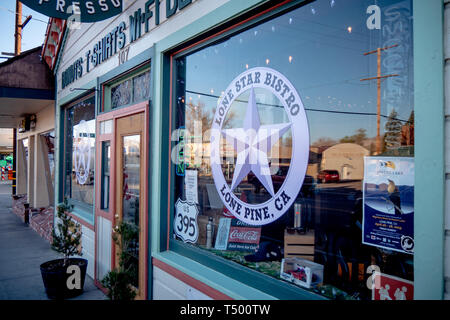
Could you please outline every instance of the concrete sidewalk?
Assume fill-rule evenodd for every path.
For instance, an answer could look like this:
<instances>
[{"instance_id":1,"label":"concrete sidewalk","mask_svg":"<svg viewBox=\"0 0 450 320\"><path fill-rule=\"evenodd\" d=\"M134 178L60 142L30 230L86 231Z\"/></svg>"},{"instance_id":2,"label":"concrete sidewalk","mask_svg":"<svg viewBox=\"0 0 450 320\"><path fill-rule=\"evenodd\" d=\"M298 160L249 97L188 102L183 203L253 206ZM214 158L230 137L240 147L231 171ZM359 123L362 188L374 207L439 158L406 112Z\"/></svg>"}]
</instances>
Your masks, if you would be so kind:
<instances>
[{"instance_id":1,"label":"concrete sidewalk","mask_svg":"<svg viewBox=\"0 0 450 320\"><path fill-rule=\"evenodd\" d=\"M55 251L51 250L49 243L42 238L35 232L21 221L11 210L12 201L10 184L0 184L0 300L47 300L39 266L43 262L61 257ZM86 275L86 277L83 294L73 299L75 300L103 300L107 298L94 284L92 279Z\"/></svg>"}]
</instances>

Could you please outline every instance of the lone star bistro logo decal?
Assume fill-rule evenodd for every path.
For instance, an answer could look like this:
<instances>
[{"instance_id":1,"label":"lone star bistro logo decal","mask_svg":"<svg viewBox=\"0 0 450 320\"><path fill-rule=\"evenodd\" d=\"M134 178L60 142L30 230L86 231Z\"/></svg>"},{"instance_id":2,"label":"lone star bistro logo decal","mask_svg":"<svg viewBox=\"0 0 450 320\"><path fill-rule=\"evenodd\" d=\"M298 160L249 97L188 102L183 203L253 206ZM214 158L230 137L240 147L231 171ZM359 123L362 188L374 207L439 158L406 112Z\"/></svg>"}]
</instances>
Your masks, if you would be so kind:
<instances>
[{"instance_id":1,"label":"lone star bistro logo decal","mask_svg":"<svg viewBox=\"0 0 450 320\"><path fill-rule=\"evenodd\" d=\"M287 78L277 71L269 68L253 68L244 72L234 79L220 98L213 120L211 138L211 163L212 173L217 191L226 208L238 219L251 225L263 225L271 223L281 217L293 204L302 186L307 167L309 154L309 132L307 119L303 104L299 95ZM285 181L276 194L275 193L269 167L268 153L277 142L290 128L292 135L292 153L290 165ZM263 88L274 94L283 105L284 109L288 116L289 122L279 124L261 125L254 90L256 88ZM267 201L259 204L250 204L243 201L234 195L233 191L251 171L272 197ZM250 89L250 95L242 128L222 129L223 124L230 107L237 98ZM237 156L234 174L230 185L226 182L221 165L220 142L222 136L229 143L234 146Z\"/></svg>"}]
</instances>

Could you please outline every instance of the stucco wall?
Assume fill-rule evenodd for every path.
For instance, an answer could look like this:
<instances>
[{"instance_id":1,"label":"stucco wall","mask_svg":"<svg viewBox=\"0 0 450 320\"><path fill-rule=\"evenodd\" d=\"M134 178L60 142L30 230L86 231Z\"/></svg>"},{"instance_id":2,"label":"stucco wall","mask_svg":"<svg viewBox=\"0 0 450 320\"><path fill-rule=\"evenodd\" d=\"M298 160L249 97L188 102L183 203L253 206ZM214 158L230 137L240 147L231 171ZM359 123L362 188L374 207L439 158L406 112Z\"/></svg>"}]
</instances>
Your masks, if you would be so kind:
<instances>
[{"instance_id":1,"label":"stucco wall","mask_svg":"<svg viewBox=\"0 0 450 320\"><path fill-rule=\"evenodd\" d=\"M0 128L0 150L7 148L12 148L13 144L13 131L12 129L8 129Z\"/></svg>"},{"instance_id":2,"label":"stucco wall","mask_svg":"<svg viewBox=\"0 0 450 320\"><path fill-rule=\"evenodd\" d=\"M20 140L29 137L29 136L47 132L54 129L55 125L55 111L54 102L51 102L49 105L36 114L36 125L35 129L22 133L17 133L17 139Z\"/></svg>"}]
</instances>

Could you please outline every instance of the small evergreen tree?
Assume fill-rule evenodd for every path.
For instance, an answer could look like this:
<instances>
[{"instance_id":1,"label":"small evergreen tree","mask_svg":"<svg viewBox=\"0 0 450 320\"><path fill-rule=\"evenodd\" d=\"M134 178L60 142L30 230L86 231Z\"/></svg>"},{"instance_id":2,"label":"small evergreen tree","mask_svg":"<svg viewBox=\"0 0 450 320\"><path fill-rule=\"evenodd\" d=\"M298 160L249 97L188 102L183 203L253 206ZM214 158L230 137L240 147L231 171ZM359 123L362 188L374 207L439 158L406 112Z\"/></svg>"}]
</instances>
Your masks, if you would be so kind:
<instances>
[{"instance_id":1,"label":"small evergreen tree","mask_svg":"<svg viewBox=\"0 0 450 320\"><path fill-rule=\"evenodd\" d=\"M65 212L71 210L73 206L68 205L66 198L63 203L57 206L57 216L59 220L57 227L58 232L55 231L55 227L52 231L52 238L53 238L51 246L52 249L64 255L64 267L68 266L69 258L74 255L83 255L80 249L81 237L81 225L78 223L73 221L72 218Z\"/></svg>"},{"instance_id":2,"label":"small evergreen tree","mask_svg":"<svg viewBox=\"0 0 450 320\"><path fill-rule=\"evenodd\" d=\"M113 236L113 240L119 248L119 267L112 270L101 280L101 284L108 290L107 297L111 300L133 300L136 296L136 291L132 285L138 278L138 271L133 261L134 257L132 247L139 235L139 230L136 225L124 222L121 222L116 228Z\"/></svg>"}]
</instances>

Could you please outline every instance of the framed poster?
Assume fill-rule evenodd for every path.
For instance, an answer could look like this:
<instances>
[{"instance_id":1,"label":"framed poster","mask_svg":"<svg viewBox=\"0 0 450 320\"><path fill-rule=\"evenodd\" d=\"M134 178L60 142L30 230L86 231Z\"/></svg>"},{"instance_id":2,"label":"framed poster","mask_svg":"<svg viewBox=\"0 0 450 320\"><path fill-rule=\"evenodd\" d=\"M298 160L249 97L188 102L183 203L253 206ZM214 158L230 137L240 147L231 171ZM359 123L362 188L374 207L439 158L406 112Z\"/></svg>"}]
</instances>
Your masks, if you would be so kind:
<instances>
[{"instance_id":1,"label":"framed poster","mask_svg":"<svg viewBox=\"0 0 450 320\"><path fill-rule=\"evenodd\" d=\"M406 157L365 157L363 191L363 217L362 240L363 244L369 245L405 253L413 254L414 250L414 158Z\"/></svg>"}]
</instances>

